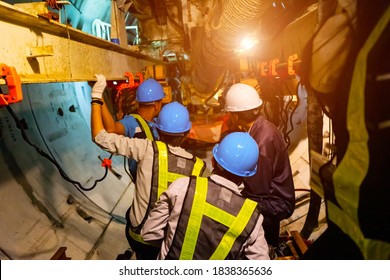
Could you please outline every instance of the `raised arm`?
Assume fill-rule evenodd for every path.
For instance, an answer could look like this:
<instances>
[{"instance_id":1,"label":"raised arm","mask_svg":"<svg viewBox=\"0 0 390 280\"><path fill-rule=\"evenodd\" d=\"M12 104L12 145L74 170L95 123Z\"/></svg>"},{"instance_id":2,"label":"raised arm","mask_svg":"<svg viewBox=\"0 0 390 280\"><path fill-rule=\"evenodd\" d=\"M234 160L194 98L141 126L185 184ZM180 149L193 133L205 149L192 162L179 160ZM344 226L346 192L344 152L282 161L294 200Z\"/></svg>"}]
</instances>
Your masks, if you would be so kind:
<instances>
[{"instance_id":1,"label":"raised arm","mask_svg":"<svg viewBox=\"0 0 390 280\"><path fill-rule=\"evenodd\" d=\"M125 128L119 121L115 121L112 115L108 109L107 105L104 103L102 107L102 117L104 128L105 128L107 132L112 133L120 134L121 135L125 135Z\"/></svg>"},{"instance_id":2,"label":"raised arm","mask_svg":"<svg viewBox=\"0 0 390 280\"><path fill-rule=\"evenodd\" d=\"M93 141L99 132L100 131L104 129L104 128L102 116L102 108L103 104L102 97L103 92L106 86L106 79L104 75L100 74L96 74L97 81L92 88L91 94L92 98L91 107L91 134Z\"/></svg>"}]
</instances>

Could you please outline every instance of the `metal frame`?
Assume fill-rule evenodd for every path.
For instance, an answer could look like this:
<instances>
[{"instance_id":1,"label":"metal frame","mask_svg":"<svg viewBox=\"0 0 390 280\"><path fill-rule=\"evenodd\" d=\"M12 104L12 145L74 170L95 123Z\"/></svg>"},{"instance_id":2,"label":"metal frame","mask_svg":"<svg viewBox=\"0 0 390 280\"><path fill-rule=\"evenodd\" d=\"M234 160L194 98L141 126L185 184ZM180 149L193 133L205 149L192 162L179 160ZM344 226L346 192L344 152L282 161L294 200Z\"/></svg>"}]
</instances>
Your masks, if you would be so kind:
<instances>
[{"instance_id":1,"label":"metal frame","mask_svg":"<svg viewBox=\"0 0 390 280\"><path fill-rule=\"evenodd\" d=\"M94 81L94 73L103 73L108 80L125 80L124 72L139 72L143 67L153 64L162 64L161 60L136 52L130 49L110 42L52 20L28 13L23 10L6 3L0 1L0 50L0 62L15 67L21 78L21 83L40 83L61 82Z\"/></svg>"}]
</instances>

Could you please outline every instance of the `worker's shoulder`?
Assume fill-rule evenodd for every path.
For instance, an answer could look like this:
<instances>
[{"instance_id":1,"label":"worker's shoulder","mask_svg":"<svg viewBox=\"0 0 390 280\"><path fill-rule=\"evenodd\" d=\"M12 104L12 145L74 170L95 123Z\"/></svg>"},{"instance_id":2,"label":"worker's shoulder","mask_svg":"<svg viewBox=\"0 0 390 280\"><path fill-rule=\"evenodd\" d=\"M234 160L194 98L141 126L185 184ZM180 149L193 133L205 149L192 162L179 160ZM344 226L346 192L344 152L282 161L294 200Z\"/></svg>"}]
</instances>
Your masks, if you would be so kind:
<instances>
[{"instance_id":1,"label":"worker's shoulder","mask_svg":"<svg viewBox=\"0 0 390 280\"><path fill-rule=\"evenodd\" d=\"M182 157L188 159L193 159L195 156L191 153L183 148L179 146L174 146L168 145L169 151L176 156Z\"/></svg>"},{"instance_id":2,"label":"worker's shoulder","mask_svg":"<svg viewBox=\"0 0 390 280\"><path fill-rule=\"evenodd\" d=\"M174 182L172 182L168 188L168 193L172 195L179 195L185 193L189 185L190 181L190 177L188 176L183 176L185 177L180 177L174 180Z\"/></svg>"}]
</instances>

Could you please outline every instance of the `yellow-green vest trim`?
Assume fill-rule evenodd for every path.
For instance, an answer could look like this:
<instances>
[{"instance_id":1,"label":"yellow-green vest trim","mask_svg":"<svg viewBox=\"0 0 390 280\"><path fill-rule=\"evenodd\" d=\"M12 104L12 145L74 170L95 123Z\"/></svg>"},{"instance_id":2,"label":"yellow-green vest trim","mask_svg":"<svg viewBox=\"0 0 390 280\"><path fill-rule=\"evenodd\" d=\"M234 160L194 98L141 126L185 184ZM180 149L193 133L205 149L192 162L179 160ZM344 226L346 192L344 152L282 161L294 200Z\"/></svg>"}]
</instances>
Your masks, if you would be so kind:
<instances>
[{"instance_id":1,"label":"yellow-green vest trim","mask_svg":"<svg viewBox=\"0 0 390 280\"><path fill-rule=\"evenodd\" d=\"M140 234L136 233L130 228L129 227L128 232L131 237L131 238L140 243L141 243L151 246L155 247L159 247L159 246L145 242Z\"/></svg>"},{"instance_id":2,"label":"yellow-green vest trim","mask_svg":"<svg viewBox=\"0 0 390 280\"><path fill-rule=\"evenodd\" d=\"M148 209L141 224L135 227L130 224L129 231L129 235L135 240L142 243L150 245L150 244L144 241L140 235L140 231L145 222L150 211L163 192L166 191L171 183L178 178L192 175L197 176L201 176L206 168L205 162L199 158L194 156L192 159L183 158L176 155L169 156L169 151L167 146L164 142L158 141L154 141L155 158L151 186L151 190ZM170 158L172 162L176 161L180 161L180 168L175 168L182 173L170 172Z\"/></svg>"},{"instance_id":3,"label":"yellow-green vest trim","mask_svg":"<svg viewBox=\"0 0 390 280\"><path fill-rule=\"evenodd\" d=\"M146 138L153 141L154 140L156 140L150 127L148 124L140 115L136 114L131 114L131 116L135 118L137 120L146 136Z\"/></svg>"},{"instance_id":4,"label":"yellow-green vest trim","mask_svg":"<svg viewBox=\"0 0 390 280\"><path fill-rule=\"evenodd\" d=\"M388 259L390 256L390 244L386 242L366 238L359 227L358 210L360 187L368 172L369 152L367 143L369 139L365 119L365 90L367 58L370 51L388 24L390 19L390 5L369 36L359 53L356 61L349 96L349 101L347 111L347 126L349 133L349 143L343 159L336 169L333 175L334 190L336 199L340 207L328 200L327 206L328 218L333 222L345 233L352 238L359 247L365 259Z\"/></svg>"},{"instance_id":5,"label":"yellow-green vest trim","mask_svg":"<svg viewBox=\"0 0 390 280\"><path fill-rule=\"evenodd\" d=\"M165 143L160 141L156 141L157 146L159 155L158 158L159 163L158 182L157 198L159 198L163 192L167 189L170 183L179 178L192 175L195 176L200 176L205 169L205 165L204 161L197 157L195 157L195 163L192 168L191 174L186 174L186 175L178 173L169 172L168 167L168 149Z\"/></svg>"},{"instance_id":6,"label":"yellow-green vest trim","mask_svg":"<svg viewBox=\"0 0 390 280\"><path fill-rule=\"evenodd\" d=\"M194 259L194 255L198 243L198 239L200 232L205 233L210 232L205 236L213 236L213 241L206 245L207 251L202 249L202 258L214 260L218 260L227 259L229 252L233 258L237 257L242 245L250 235L257 221L260 214L258 203L235 194L230 190L211 181L207 178L199 177L191 177L189 185L178 225L177 233L172 243L176 247L168 252L167 258L175 258L178 254L178 247L180 251L179 259L183 260L189 260ZM228 194L229 200L222 203L220 199L217 207L208 200L208 196L212 198L214 204L218 198L218 193L220 197L221 193ZM212 224L219 224L224 228L222 233L214 227L205 226L204 221L205 217L209 218ZM209 182L212 184L213 192L209 194ZM232 211L232 207L238 213L234 214L230 213L226 211ZM183 207L191 207L190 211ZM235 253L231 252L234 245ZM185 229L179 229L179 227L186 227ZM181 232L185 232L183 237ZM198 253L197 258L200 258ZM235 241L239 238L238 242Z\"/></svg>"}]
</instances>

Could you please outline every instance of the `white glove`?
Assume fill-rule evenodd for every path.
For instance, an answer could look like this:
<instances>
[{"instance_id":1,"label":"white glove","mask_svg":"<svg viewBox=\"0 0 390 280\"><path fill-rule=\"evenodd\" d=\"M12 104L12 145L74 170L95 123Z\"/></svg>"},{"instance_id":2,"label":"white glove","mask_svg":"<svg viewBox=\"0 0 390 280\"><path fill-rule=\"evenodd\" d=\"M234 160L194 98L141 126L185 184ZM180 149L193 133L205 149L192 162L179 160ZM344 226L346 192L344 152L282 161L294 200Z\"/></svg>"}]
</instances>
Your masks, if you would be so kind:
<instances>
[{"instance_id":1,"label":"white glove","mask_svg":"<svg viewBox=\"0 0 390 280\"><path fill-rule=\"evenodd\" d=\"M97 82L93 85L91 93L92 98L102 99L102 95L106 86L107 85L105 76L102 74L95 74L96 79L97 77Z\"/></svg>"}]
</instances>

